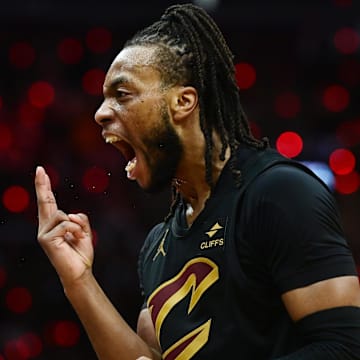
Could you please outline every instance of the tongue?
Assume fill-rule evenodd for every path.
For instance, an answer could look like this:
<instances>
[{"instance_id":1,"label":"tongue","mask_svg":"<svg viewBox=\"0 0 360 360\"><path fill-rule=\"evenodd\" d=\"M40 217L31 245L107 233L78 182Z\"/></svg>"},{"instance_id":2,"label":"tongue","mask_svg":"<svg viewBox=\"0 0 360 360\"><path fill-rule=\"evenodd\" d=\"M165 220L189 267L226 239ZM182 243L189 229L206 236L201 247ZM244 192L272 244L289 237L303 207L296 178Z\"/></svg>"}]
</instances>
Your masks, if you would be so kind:
<instances>
[{"instance_id":1,"label":"tongue","mask_svg":"<svg viewBox=\"0 0 360 360\"><path fill-rule=\"evenodd\" d=\"M135 156L133 159L129 161L125 168L125 170L127 173L127 177L132 180L136 179L135 178L132 173L133 173L134 168L135 170L137 160Z\"/></svg>"}]
</instances>

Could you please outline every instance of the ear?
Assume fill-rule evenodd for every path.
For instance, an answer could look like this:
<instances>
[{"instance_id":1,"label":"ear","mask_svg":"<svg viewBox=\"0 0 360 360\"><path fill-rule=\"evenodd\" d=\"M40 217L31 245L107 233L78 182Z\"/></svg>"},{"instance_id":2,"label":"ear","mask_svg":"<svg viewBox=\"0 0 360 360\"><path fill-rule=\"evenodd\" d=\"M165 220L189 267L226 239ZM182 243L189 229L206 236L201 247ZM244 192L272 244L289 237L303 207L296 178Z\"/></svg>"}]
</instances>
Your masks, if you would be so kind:
<instances>
[{"instance_id":1,"label":"ear","mask_svg":"<svg viewBox=\"0 0 360 360\"><path fill-rule=\"evenodd\" d=\"M174 122L180 122L189 117L194 111L198 105L198 96L197 92L195 88L190 86L178 86L172 95L171 104L170 108L172 113Z\"/></svg>"}]
</instances>

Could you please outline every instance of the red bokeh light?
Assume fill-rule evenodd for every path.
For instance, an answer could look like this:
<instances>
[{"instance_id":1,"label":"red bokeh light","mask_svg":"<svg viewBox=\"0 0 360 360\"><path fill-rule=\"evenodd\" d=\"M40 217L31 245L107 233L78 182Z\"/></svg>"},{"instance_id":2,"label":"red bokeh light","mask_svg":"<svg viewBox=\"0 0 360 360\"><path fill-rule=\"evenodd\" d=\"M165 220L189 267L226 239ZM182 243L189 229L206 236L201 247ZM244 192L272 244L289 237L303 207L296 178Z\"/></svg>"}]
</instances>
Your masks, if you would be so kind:
<instances>
[{"instance_id":1,"label":"red bokeh light","mask_svg":"<svg viewBox=\"0 0 360 360\"><path fill-rule=\"evenodd\" d=\"M322 100L324 105L327 110L334 112L340 112L344 110L348 107L350 100L350 95L348 90L342 86L338 85L332 85L327 87L324 91Z\"/></svg>"},{"instance_id":2,"label":"red bokeh light","mask_svg":"<svg viewBox=\"0 0 360 360\"><path fill-rule=\"evenodd\" d=\"M56 345L63 347L70 347L75 345L78 343L80 336L80 332L79 325L72 321L66 320L62 320L64 321L59 321L55 323L52 329L52 339Z\"/></svg>"},{"instance_id":3,"label":"red bokeh light","mask_svg":"<svg viewBox=\"0 0 360 360\"><path fill-rule=\"evenodd\" d=\"M239 63L235 65L236 73L236 78L238 87L242 90L247 89L248 89L254 85L256 80L256 71L253 65L252 65L248 63Z\"/></svg>"},{"instance_id":4,"label":"red bokeh light","mask_svg":"<svg viewBox=\"0 0 360 360\"><path fill-rule=\"evenodd\" d=\"M360 37L358 33L355 29L348 27L347 27L339 29L335 34L334 37L334 43L335 47L340 53L345 54L351 54L356 52L359 47L360 43Z\"/></svg>"},{"instance_id":5,"label":"red bokeh light","mask_svg":"<svg viewBox=\"0 0 360 360\"><path fill-rule=\"evenodd\" d=\"M104 169L94 167L87 170L86 170L84 174L82 179L82 183L86 190L93 193L100 193L102 192L108 187L109 183L109 177Z\"/></svg>"},{"instance_id":6,"label":"red bokeh light","mask_svg":"<svg viewBox=\"0 0 360 360\"><path fill-rule=\"evenodd\" d=\"M24 313L29 310L32 305L32 297L30 292L27 288L21 287L16 287L9 290L6 295L6 304L9 309L13 312L19 314Z\"/></svg>"},{"instance_id":7,"label":"red bokeh light","mask_svg":"<svg viewBox=\"0 0 360 360\"><path fill-rule=\"evenodd\" d=\"M329 159L329 165L333 172L338 175L345 175L350 173L354 170L356 161L354 154L349 150L345 149L337 149L331 153Z\"/></svg>"},{"instance_id":8,"label":"red bokeh light","mask_svg":"<svg viewBox=\"0 0 360 360\"><path fill-rule=\"evenodd\" d=\"M102 93L102 88L105 77L105 73L103 70L99 69L91 69L85 73L82 80L82 84L85 91L86 92L91 95L101 95Z\"/></svg>"},{"instance_id":9,"label":"red bokeh light","mask_svg":"<svg viewBox=\"0 0 360 360\"><path fill-rule=\"evenodd\" d=\"M9 60L11 64L15 67L19 69L24 69L28 68L34 63L35 59L35 51L33 47L28 43L24 42L19 42L12 45L9 50Z\"/></svg>"},{"instance_id":10,"label":"red bokeh light","mask_svg":"<svg viewBox=\"0 0 360 360\"><path fill-rule=\"evenodd\" d=\"M43 344L41 338L37 334L30 332L25 334L20 338L20 339L25 346L27 347L29 355L29 358L34 358L38 357L41 353L43 349Z\"/></svg>"},{"instance_id":11,"label":"red bokeh light","mask_svg":"<svg viewBox=\"0 0 360 360\"><path fill-rule=\"evenodd\" d=\"M99 148L103 146L103 142L97 128L96 128L94 123L89 124L89 116L78 117L73 126L71 136L72 144L78 153L84 155L85 157L92 158L91 154L95 154L99 152Z\"/></svg>"},{"instance_id":12,"label":"red bokeh light","mask_svg":"<svg viewBox=\"0 0 360 360\"><path fill-rule=\"evenodd\" d=\"M75 64L80 62L83 56L84 50L82 45L80 41L74 38L65 38L58 44L57 51L59 57L62 62L66 64Z\"/></svg>"},{"instance_id":13,"label":"red bokeh light","mask_svg":"<svg viewBox=\"0 0 360 360\"><path fill-rule=\"evenodd\" d=\"M2 200L5 207L5 208L11 212L13 212L17 213L22 212L27 208L29 204L30 198L28 191L24 188L20 186L16 185L14 185L9 187L4 191Z\"/></svg>"},{"instance_id":14,"label":"red bokeh light","mask_svg":"<svg viewBox=\"0 0 360 360\"><path fill-rule=\"evenodd\" d=\"M25 126L29 128L39 125L44 119L44 110L33 106L26 102L20 105L18 109L18 115L20 123Z\"/></svg>"},{"instance_id":15,"label":"red bokeh light","mask_svg":"<svg viewBox=\"0 0 360 360\"><path fill-rule=\"evenodd\" d=\"M286 92L281 94L280 94L276 97L275 104L275 110L276 112L280 117L288 119L296 117L296 116L300 111L301 106L300 99L298 95L292 92Z\"/></svg>"},{"instance_id":16,"label":"red bokeh light","mask_svg":"<svg viewBox=\"0 0 360 360\"><path fill-rule=\"evenodd\" d=\"M360 119L356 119L356 120L347 121L340 123L337 129L336 130L336 135L339 141L341 141L344 146L348 146L349 147L354 146L360 144Z\"/></svg>"},{"instance_id":17,"label":"red bokeh light","mask_svg":"<svg viewBox=\"0 0 360 360\"><path fill-rule=\"evenodd\" d=\"M345 195L354 193L355 192L359 189L360 183L360 177L358 173L354 171L350 173L345 175L336 175L335 178L335 187L336 191L340 193Z\"/></svg>"},{"instance_id":18,"label":"red bokeh light","mask_svg":"<svg viewBox=\"0 0 360 360\"><path fill-rule=\"evenodd\" d=\"M300 154L303 148L303 141L300 135L295 132L288 131L281 134L278 138L276 142L276 147L279 152L280 153L285 156L291 158L295 157Z\"/></svg>"},{"instance_id":19,"label":"red bokeh light","mask_svg":"<svg viewBox=\"0 0 360 360\"><path fill-rule=\"evenodd\" d=\"M33 83L28 92L28 96L30 104L37 108L44 108L52 104L54 100L55 96L55 91L52 85L49 83L45 81L39 81L37 82Z\"/></svg>"},{"instance_id":20,"label":"red bokeh light","mask_svg":"<svg viewBox=\"0 0 360 360\"><path fill-rule=\"evenodd\" d=\"M13 142L13 137L12 133L10 129L6 124L2 123L0 123L0 151L2 151L6 150L10 148Z\"/></svg>"},{"instance_id":21,"label":"red bokeh light","mask_svg":"<svg viewBox=\"0 0 360 360\"><path fill-rule=\"evenodd\" d=\"M40 355L43 349L43 345L41 339L37 334L29 332L16 339L12 339L6 343L4 349L5 355L7 360L26 360L36 358ZM0 360L3 358L0 355Z\"/></svg>"},{"instance_id":22,"label":"red bokeh light","mask_svg":"<svg viewBox=\"0 0 360 360\"><path fill-rule=\"evenodd\" d=\"M101 53L105 52L110 49L112 42L112 36L111 32L107 29L106 28L98 27L99 28L94 28L88 31L88 32L86 36L86 43L88 47L92 52L97 53Z\"/></svg>"},{"instance_id":23,"label":"red bokeh light","mask_svg":"<svg viewBox=\"0 0 360 360\"><path fill-rule=\"evenodd\" d=\"M4 268L0 267L0 288L3 288L6 282L7 278L7 274Z\"/></svg>"},{"instance_id":24,"label":"red bokeh light","mask_svg":"<svg viewBox=\"0 0 360 360\"><path fill-rule=\"evenodd\" d=\"M4 353L6 357L7 360L28 360L30 355L29 350L24 342L20 339L16 339L6 342L4 348Z\"/></svg>"}]
</instances>

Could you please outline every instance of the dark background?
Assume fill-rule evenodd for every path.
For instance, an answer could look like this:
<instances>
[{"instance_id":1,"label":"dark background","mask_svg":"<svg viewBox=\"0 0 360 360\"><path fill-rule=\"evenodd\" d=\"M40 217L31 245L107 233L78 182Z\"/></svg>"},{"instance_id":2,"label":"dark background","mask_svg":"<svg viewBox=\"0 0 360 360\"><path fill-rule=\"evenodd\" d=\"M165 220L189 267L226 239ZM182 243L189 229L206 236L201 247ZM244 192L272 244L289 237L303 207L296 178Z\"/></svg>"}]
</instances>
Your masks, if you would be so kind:
<instances>
[{"instance_id":1,"label":"dark background","mask_svg":"<svg viewBox=\"0 0 360 360\"><path fill-rule=\"evenodd\" d=\"M49 359L92 359L96 358L76 316L68 303L55 273L36 241L37 220L33 178L36 165L41 164L49 171L60 207L65 211L84 211L89 215L94 231L96 250L94 270L100 283L118 309L134 328L141 303L136 270L137 254L149 229L166 215L170 197L167 191L157 195L147 195L126 179L123 160L118 152L103 142L92 116L102 100L101 84L106 70L126 39L136 31L156 20L172 1L109 1L14 0L1 2L0 11L0 360ZM241 93L242 102L257 136L268 136L272 145L276 146L278 137L285 131L297 132L303 140L303 149L295 159L328 163L333 150L348 149L355 157L355 165L340 167L340 174L332 174L335 182L334 195L337 199L348 239L356 260L360 265L360 180L359 176L360 136L359 90L360 86L360 3L356 0L290 1L234 1L222 0L210 11L222 30L235 56L235 63L249 63L256 71L256 80L252 86L243 86ZM239 85L248 79L245 74L239 73Z\"/></svg>"}]
</instances>

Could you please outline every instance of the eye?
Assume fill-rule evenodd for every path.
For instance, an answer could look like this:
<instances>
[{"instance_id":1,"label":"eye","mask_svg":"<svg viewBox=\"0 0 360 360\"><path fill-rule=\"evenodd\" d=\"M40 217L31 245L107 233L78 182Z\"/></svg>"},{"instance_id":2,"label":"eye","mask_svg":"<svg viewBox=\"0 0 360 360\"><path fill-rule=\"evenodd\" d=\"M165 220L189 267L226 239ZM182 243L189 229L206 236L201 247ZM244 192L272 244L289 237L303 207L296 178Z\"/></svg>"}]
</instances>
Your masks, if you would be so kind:
<instances>
[{"instance_id":1,"label":"eye","mask_svg":"<svg viewBox=\"0 0 360 360\"><path fill-rule=\"evenodd\" d=\"M116 96L117 98L121 98L127 95L126 94L125 92L120 90L116 90Z\"/></svg>"},{"instance_id":2,"label":"eye","mask_svg":"<svg viewBox=\"0 0 360 360\"><path fill-rule=\"evenodd\" d=\"M116 97L118 100L122 100L126 98L129 94L130 93L120 90L116 90Z\"/></svg>"}]
</instances>

